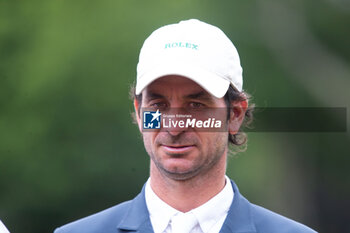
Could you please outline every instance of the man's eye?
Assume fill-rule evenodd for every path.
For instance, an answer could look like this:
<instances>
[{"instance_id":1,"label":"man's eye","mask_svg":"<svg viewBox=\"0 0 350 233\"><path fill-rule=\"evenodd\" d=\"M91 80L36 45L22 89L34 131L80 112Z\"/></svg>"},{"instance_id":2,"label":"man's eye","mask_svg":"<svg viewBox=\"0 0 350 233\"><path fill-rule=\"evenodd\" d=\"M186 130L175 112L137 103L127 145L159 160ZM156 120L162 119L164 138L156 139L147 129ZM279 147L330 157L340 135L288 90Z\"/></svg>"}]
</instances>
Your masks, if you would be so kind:
<instances>
[{"instance_id":1,"label":"man's eye","mask_svg":"<svg viewBox=\"0 0 350 233\"><path fill-rule=\"evenodd\" d=\"M205 105L201 103L197 102L191 102L189 105L190 108L192 108L196 109L205 107Z\"/></svg>"},{"instance_id":2,"label":"man's eye","mask_svg":"<svg viewBox=\"0 0 350 233\"><path fill-rule=\"evenodd\" d=\"M156 108L163 109L161 108L166 108L167 104L163 102L158 102L150 104L151 107Z\"/></svg>"}]
</instances>

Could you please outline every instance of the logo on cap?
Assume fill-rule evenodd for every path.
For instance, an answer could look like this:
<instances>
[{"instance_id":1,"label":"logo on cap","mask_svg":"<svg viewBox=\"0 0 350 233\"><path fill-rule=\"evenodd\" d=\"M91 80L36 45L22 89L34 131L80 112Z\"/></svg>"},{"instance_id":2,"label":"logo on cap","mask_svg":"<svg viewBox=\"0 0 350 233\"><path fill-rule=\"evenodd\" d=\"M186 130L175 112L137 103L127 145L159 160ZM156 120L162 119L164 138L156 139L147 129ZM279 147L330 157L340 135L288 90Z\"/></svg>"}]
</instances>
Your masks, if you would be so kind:
<instances>
[{"instance_id":1,"label":"logo on cap","mask_svg":"<svg viewBox=\"0 0 350 233\"><path fill-rule=\"evenodd\" d=\"M186 48L196 50L198 50L198 45L192 43L186 42L173 42L171 43L166 43L165 45L165 49L172 48Z\"/></svg>"}]
</instances>

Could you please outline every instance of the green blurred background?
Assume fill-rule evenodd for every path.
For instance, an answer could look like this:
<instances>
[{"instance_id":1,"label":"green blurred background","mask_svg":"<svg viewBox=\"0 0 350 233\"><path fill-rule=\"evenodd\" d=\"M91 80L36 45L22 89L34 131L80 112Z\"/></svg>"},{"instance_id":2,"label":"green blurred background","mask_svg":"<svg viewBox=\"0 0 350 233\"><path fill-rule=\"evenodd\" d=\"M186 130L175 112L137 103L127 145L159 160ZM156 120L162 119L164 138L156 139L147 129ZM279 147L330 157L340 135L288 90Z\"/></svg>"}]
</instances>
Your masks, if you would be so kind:
<instances>
[{"instance_id":1,"label":"green blurred background","mask_svg":"<svg viewBox=\"0 0 350 233\"><path fill-rule=\"evenodd\" d=\"M139 50L145 38L158 27L184 19L197 18L220 27L235 44L240 54L244 72L244 89L253 95L253 102L262 107L350 107L350 65L350 3L344 0L295 1L251 0L246 1L168 0L159 1L113 0L87 1L12 1L0 0L0 218L12 233L38 233L51 232L58 226L93 213L134 197L140 190L148 175L149 160L137 129L130 119L132 104L128 97L129 87L135 78ZM348 220L350 204L349 165L349 133L249 133L248 151L230 157L227 174L236 181L241 191L250 201L304 223L321 232L350 232Z\"/></svg>"}]
</instances>

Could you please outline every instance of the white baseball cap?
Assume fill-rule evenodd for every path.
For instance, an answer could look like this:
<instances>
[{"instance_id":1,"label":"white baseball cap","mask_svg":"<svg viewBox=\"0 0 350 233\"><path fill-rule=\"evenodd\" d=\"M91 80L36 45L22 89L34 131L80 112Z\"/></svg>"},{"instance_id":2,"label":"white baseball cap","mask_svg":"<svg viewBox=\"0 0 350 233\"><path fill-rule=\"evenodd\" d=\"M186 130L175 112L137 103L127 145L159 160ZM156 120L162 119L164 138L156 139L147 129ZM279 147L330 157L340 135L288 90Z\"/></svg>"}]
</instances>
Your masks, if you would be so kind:
<instances>
[{"instance_id":1,"label":"white baseball cap","mask_svg":"<svg viewBox=\"0 0 350 233\"><path fill-rule=\"evenodd\" d=\"M136 95L140 94L144 88L158 78L170 75L176 75L183 76L192 80L214 96L221 99L226 93L230 84L237 90L241 92L243 83L242 74L242 70L238 53L235 47L228 37L217 27L200 21L196 19L191 19L174 24L164 26L154 31L145 41L141 49L137 69Z\"/></svg>"}]
</instances>

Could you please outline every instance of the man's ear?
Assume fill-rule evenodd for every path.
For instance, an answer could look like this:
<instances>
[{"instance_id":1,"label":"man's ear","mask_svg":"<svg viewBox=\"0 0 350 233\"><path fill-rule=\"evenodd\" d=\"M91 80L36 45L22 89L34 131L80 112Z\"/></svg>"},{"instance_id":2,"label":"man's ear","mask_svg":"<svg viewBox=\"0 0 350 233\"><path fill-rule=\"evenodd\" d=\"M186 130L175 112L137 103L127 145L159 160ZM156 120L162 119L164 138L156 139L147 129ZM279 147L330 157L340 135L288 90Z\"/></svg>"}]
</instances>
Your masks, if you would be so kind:
<instances>
[{"instance_id":1,"label":"man's ear","mask_svg":"<svg viewBox=\"0 0 350 233\"><path fill-rule=\"evenodd\" d=\"M237 134L243 122L248 106L248 102L246 99L242 101L237 101L231 102L230 115L229 121L228 124L229 134L233 134L231 135Z\"/></svg>"},{"instance_id":2,"label":"man's ear","mask_svg":"<svg viewBox=\"0 0 350 233\"><path fill-rule=\"evenodd\" d=\"M134 108L136 119L140 132L142 132L142 126L140 117L139 106L141 103L138 102L136 98L134 98Z\"/></svg>"}]
</instances>

